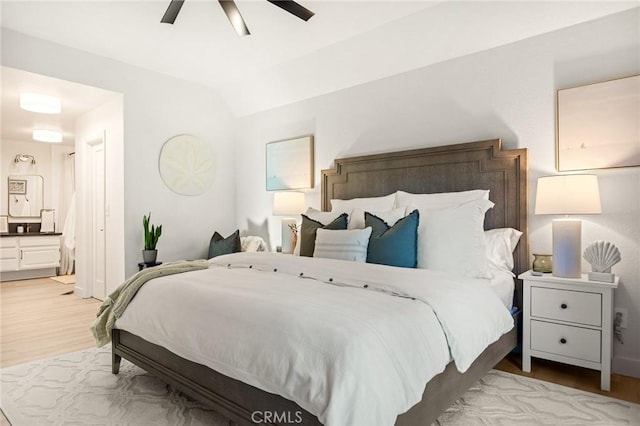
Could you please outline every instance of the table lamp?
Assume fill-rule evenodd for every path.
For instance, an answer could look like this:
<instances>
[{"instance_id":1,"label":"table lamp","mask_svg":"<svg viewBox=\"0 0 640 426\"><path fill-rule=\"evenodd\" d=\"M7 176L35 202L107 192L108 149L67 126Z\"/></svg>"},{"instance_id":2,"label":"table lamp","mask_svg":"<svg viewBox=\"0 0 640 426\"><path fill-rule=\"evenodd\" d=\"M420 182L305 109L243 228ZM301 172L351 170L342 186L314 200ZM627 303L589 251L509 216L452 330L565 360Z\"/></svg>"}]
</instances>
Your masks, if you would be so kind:
<instances>
[{"instance_id":1,"label":"table lamp","mask_svg":"<svg viewBox=\"0 0 640 426\"><path fill-rule=\"evenodd\" d=\"M569 218L568 215L601 214L601 206L597 179L597 175L558 175L538 178L535 207L535 214L562 214L566 217L552 220L553 258L553 265L552 274L559 277L574 278L581 277L581 220Z\"/></svg>"},{"instance_id":2,"label":"table lamp","mask_svg":"<svg viewBox=\"0 0 640 426\"><path fill-rule=\"evenodd\" d=\"M296 232L295 228L297 219L291 216L297 216L305 211L305 198L304 193L300 192L286 191L288 192L275 192L273 202L273 215L278 216L288 216L282 219L282 253L293 253L295 247L293 237Z\"/></svg>"}]
</instances>

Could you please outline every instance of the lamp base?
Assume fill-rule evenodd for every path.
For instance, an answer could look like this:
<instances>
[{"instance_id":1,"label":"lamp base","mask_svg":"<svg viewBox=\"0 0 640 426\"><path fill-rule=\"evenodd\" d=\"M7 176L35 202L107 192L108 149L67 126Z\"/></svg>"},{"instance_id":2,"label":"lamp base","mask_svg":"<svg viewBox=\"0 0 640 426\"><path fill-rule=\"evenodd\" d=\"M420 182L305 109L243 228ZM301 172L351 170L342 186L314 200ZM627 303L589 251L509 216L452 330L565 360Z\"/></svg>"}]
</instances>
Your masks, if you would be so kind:
<instances>
[{"instance_id":1,"label":"lamp base","mask_svg":"<svg viewBox=\"0 0 640 426\"><path fill-rule=\"evenodd\" d=\"M553 269L552 273L554 276L568 278L581 278L581 220L577 219L556 219L552 221L553 247Z\"/></svg>"}]
</instances>

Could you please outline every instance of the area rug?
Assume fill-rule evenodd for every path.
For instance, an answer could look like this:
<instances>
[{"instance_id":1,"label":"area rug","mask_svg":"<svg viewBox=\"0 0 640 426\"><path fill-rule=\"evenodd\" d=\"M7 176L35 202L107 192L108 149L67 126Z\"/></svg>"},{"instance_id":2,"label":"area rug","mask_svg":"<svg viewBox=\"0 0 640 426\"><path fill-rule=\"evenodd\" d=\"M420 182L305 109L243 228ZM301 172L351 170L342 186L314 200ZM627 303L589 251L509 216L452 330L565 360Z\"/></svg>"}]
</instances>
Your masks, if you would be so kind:
<instances>
[{"instance_id":1,"label":"area rug","mask_svg":"<svg viewBox=\"0 0 640 426\"><path fill-rule=\"evenodd\" d=\"M7 368L0 370L2 388L0 406L13 426L52 425L132 425L175 426L188 425L217 426L230 425L229 420L187 397L123 359L119 375L112 375L110 346L99 349L92 349ZM640 425L640 405L503 372L492 370L439 418L437 424L441 426L499 425Z\"/></svg>"},{"instance_id":2,"label":"area rug","mask_svg":"<svg viewBox=\"0 0 640 426\"><path fill-rule=\"evenodd\" d=\"M63 284L74 284L75 282L75 274L71 274L73 275L66 275L50 277L53 280L59 282Z\"/></svg>"}]
</instances>

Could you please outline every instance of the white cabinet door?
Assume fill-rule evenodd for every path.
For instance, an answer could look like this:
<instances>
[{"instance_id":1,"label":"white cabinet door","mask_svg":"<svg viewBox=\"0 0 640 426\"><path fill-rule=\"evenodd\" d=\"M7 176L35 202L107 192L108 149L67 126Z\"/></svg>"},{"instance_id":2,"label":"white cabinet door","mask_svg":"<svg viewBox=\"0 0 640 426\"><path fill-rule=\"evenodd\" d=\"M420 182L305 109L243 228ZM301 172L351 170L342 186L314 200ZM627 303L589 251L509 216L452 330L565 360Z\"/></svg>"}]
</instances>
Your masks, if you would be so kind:
<instances>
[{"instance_id":1,"label":"white cabinet door","mask_svg":"<svg viewBox=\"0 0 640 426\"><path fill-rule=\"evenodd\" d=\"M17 271L19 268L19 257L18 238L2 237L0 240L0 272L4 272Z\"/></svg>"},{"instance_id":2,"label":"white cabinet door","mask_svg":"<svg viewBox=\"0 0 640 426\"><path fill-rule=\"evenodd\" d=\"M59 267L60 255L59 246L57 247L27 247L21 249L20 270L48 268L55 267Z\"/></svg>"}]
</instances>

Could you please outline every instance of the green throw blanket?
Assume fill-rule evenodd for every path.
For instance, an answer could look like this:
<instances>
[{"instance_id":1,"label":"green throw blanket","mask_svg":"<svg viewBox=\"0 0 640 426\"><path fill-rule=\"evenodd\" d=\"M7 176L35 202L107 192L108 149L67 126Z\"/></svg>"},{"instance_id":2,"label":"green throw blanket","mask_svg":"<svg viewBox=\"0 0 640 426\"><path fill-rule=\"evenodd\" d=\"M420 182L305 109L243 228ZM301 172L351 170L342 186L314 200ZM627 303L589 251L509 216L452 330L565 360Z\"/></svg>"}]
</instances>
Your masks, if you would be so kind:
<instances>
[{"instance_id":1,"label":"green throw blanket","mask_svg":"<svg viewBox=\"0 0 640 426\"><path fill-rule=\"evenodd\" d=\"M144 269L131 277L123 283L106 298L102 304L97 314L97 318L90 328L98 347L103 346L111 341L112 329L115 322L121 316L128 305L141 287L148 281L154 278L173 274L209 268L210 263L206 260L197 260L193 261L178 261L166 263L155 267Z\"/></svg>"}]
</instances>

